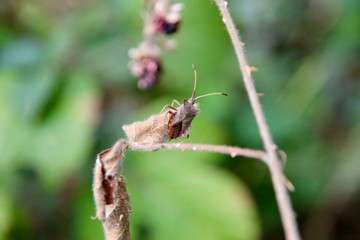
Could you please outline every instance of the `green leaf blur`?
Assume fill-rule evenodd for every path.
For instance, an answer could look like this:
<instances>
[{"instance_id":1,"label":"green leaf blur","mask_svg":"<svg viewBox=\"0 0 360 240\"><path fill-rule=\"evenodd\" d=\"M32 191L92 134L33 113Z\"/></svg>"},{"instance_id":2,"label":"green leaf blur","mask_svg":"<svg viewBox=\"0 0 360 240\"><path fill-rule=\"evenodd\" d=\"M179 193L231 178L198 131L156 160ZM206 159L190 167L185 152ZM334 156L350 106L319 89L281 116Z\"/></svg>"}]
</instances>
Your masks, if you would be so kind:
<instances>
[{"instance_id":1,"label":"green leaf blur","mask_svg":"<svg viewBox=\"0 0 360 240\"><path fill-rule=\"evenodd\" d=\"M185 7L179 32L171 37L177 41L177 51L164 53L162 57L163 73L157 87L147 91L138 90L128 68L128 49L142 41L142 1L105 0L49 1L2 0L0 6L0 239L102 239L103 235L100 222L91 219L95 214L91 191L92 171L96 155L124 136L122 125L141 120L157 113L174 99L190 98L193 85L192 63L196 66L198 73L198 95L214 92L226 92L229 97L215 96L199 100L201 113L194 119L189 139L173 141L231 145L261 149L262 144L229 38L215 5L210 1L184 1ZM229 1L229 6L245 45L246 54L250 64L259 69L253 74L265 114L276 143L287 155L285 173L297 190L291 194L303 239L360 239L359 224L360 151L358 145L360 141L360 2L355 0L337 1L244 1ZM127 152L124 161L124 170L132 206L131 232L134 239L283 239L283 232L269 174L265 166L259 161L207 153L191 152L161 151L152 153Z\"/></svg>"}]
</instances>

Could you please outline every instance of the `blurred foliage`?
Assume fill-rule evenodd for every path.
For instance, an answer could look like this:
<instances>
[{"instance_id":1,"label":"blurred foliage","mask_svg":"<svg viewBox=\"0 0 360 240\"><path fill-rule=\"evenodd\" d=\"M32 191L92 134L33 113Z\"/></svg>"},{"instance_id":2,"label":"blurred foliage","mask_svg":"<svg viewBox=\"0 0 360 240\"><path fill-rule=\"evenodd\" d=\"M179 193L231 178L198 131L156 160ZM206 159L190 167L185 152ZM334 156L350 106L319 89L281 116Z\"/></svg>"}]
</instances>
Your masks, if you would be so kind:
<instances>
[{"instance_id":1,"label":"blurred foliage","mask_svg":"<svg viewBox=\"0 0 360 240\"><path fill-rule=\"evenodd\" d=\"M140 92L136 87L136 80L129 74L127 51L141 41L142 27L142 2L114 0L19 1L1 0L0 8L0 239L103 239L100 222L91 220L94 212L91 190L91 175L96 153L109 147L119 138L124 136L121 126L160 111L164 105L191 95L193 80L191 64L195 64L198 71L198 94L221 91L228 93L229 97L213 97L200 100L201 113L194 121L190 138L182 141L191 142L235 145L252 148L263 148L230 42L215 5L208 1L185 1L184 19L179 32L174 36L178 44L177 51L163 55L164 74L158 86L148 92ZM292 193L293 203L304 239L359 239L360 187L359 161L360 123L360 2L356 0L276 1L244 1L229 1L229 5L246 46L246 53L250 63L259 69L254 75L258 91L265 94L261 99L274 139L279 147L287 153L286 174L296 187L296 192ZM133 211L131 226L133 239L282 239L283 232L268 171L264 165L257 161L206 153L164 151L153 153L127 153L124 164L124 171L130 191Z\"/></svg>"}]
</instances>

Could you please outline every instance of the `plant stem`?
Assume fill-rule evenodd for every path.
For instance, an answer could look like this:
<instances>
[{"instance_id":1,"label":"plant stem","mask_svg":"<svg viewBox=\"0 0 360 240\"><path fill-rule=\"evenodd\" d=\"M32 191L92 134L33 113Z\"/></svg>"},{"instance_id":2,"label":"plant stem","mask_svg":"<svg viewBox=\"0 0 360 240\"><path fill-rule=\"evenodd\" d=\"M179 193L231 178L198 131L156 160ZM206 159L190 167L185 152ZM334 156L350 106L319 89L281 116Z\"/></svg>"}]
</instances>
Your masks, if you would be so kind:
<instances>
[{"instance_id":1,"label":"plant stem","mask_svg":"<svg viewBox=\"0 0 360 240\"><path fill-rule=\"evenodd\" d=\"M173 150L179 150L183 151L187 150L196 151L202 151L219 153L229 155L233 157L241 156L260 160L266 163L266 156L265 152L257 150L247 149L236 147L225 146L219 145L197 144L175 143L148 144L128 143L129 149L137 151L154 151L162 149Z\"/></svg>"},{"instance_id":2,"label":"plant stem","mask_svg":"<svg viewBox=\"0 0 360 240\"><path fill-rule=\"evenodd\" d=\"M224 23L230 36L232 43L233 44L243 79L255 117L268 159L268 164L271 175L275 193L285 233L286 239L291 240L298 240L300 237L294 213L286 187L283 180L285 179L276 151L277 148L273 141L260 104L258 96L251 75L251 69L246 60L243 47L245 45L241 41L228 9L228 3L223 0L216 0L216 3L220 11Z\"/></svg>"}]
</instances>

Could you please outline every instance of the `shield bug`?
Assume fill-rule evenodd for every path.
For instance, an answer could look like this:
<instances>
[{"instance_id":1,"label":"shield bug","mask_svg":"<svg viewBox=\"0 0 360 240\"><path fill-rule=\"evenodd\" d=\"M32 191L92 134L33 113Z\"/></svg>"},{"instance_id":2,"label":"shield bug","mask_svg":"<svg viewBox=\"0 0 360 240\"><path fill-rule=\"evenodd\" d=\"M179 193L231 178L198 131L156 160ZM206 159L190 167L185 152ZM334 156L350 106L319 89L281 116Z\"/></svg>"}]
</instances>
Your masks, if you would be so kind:
<instances>
[{"instance_id":1,"label":"shield bug","mask_svg":"<svg viewBox=\"0 0 360 240\"><path fill-rule=\"evenodd\" d=\"M197 76L195 67L193 65L194 75L194 88L191 96L189 100L185 98L181 105L177 100L173 100L172 105L166 105L167 110L155 115L154 115L143 121L132 123L133 124L122 126L130 142L135 143L148 144L157 143L161 143L169 139L176 139L188 137L191 129L191 125L193 118L201 112L196 101L201 98L214 95L228 95L224 93L211 93L195 97L197 82ZM179 105L176 108L173 104Z\"/></svg>"}]
</instances>

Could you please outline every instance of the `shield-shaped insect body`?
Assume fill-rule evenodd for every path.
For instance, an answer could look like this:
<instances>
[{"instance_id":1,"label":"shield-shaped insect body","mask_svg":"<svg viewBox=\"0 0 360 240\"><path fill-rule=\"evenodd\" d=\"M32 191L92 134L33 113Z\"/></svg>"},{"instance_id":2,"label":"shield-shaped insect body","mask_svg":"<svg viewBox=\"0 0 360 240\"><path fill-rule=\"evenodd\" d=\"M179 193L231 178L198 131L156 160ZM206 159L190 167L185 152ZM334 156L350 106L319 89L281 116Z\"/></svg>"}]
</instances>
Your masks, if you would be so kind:
<instances>
[{"instance_id":1,"label":"shield-shaped insect body","mask_svg":"<svg viewBox=\"0 0 360 240\"><path fill-rule=\"evenodd\" d=\"M183 104L178 107L179 108L169 110L169 114L171 115L168 124L168 130L167 128L169 140L170 139L174 139L188 137L191 129L191 124L196 115L200 113L200 111L198 107L198 104L192 104L189 100L185 99L184 98Z\"/></svg>"}]
</instances>

